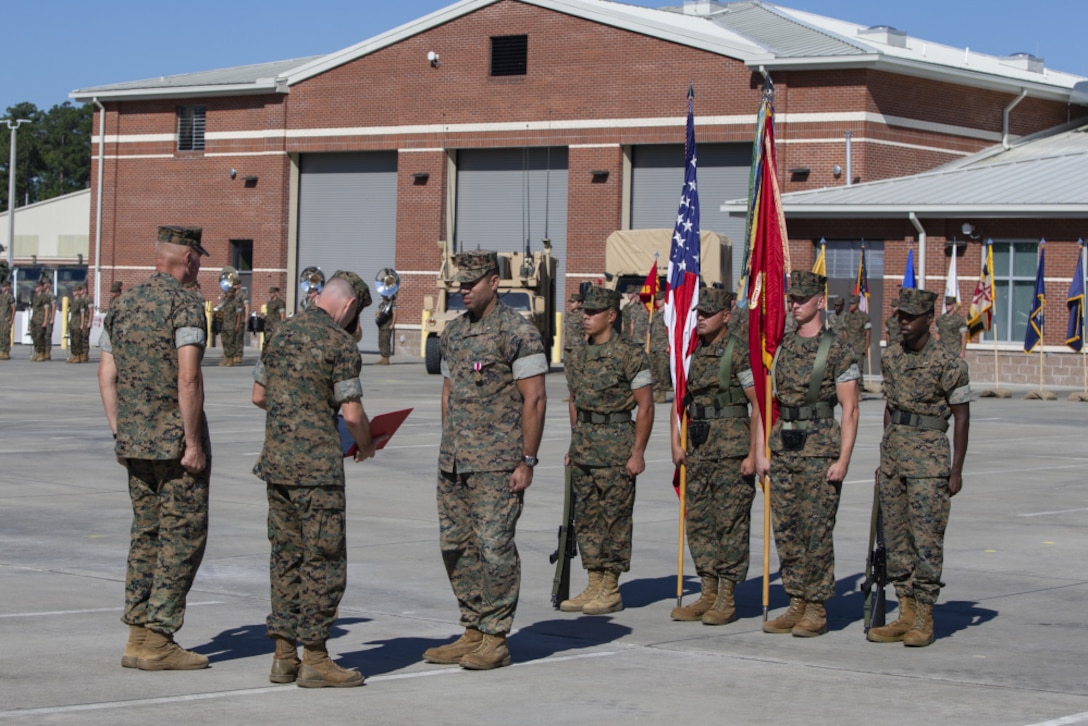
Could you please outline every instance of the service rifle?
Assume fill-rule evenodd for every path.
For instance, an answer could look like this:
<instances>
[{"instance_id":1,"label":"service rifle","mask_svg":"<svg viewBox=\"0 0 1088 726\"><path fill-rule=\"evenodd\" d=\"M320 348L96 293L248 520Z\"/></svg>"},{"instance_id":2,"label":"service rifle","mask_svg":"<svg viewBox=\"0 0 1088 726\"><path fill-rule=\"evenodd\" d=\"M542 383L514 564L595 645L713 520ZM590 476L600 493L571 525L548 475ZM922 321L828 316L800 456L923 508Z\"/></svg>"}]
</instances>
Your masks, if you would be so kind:
<instances>
[{"instance_id":1,"label":"service rifle","mask_svg":"<svg viewBox=\"0 0 1088 726\"><path fill-rule=\"evenodd\" d=\"M887 555L883 531L883 523L879 495L879 472L875 477L869 543L866 560L865 577L860 586L863 596L864 634L868 634L871 627L881 627L885 625L886 611Z\"/></svg>"},{"instance_id":2,"label":"service rifle","mask_svg":"<svg viewBox=\"0 0 1088 726\"><path fill-rule=\"evenodd\" d=\"M565 468L564 481L564 507L562 521L558 529L558 542L556 551L549 556L549 561L556 565L551 596L551 602L554 608L558 609L563 601L570 598L570 562L577 554L574 518L574 496L571 478L571 468L568 464Z\"/></svg>"}]
</instances>

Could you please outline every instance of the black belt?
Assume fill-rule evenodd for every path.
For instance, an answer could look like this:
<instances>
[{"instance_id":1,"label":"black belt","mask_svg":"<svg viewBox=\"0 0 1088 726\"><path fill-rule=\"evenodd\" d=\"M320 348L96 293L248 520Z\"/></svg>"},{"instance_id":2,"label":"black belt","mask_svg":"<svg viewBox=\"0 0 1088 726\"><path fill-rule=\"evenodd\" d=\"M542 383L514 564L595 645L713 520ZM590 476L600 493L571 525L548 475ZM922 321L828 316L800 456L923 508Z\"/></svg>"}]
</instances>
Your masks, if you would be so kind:
<instances>
[{"instance_id":1,"label":"black belt","mask_svg":"<svg viewBox=\"0 0 1088 726\"><path fill-rule=\"evenodd\" d=\"M733 418L748 417L749 413L747 405L738 405L720 406L716 405L712 407L695 404L688 405L688 415L691 420L707 420Z\"/></svg>"},{"instance_id":2,"label":"black belt","mask_svg":"<svg viewBox=\"0 0 1088 726\"><path fill-rule=\"evenodd\" d=\"M576 417L577 421L585 423L598 424L631 422L631 416L629 411L619 412L615 412L606 414L581 410L576 410Z\"/></svg>"},{"instance_id":3,"label":"black belt","mask_svg":"<svg viewBox=\"0 0 1088 726\"><path fill-rule=\"evenodd\" d=\"M899 410L891 409L891 423L927 430L933 430L942 432L946 432L948 428L948 421L940 417L920 415Z\"/></svg>"},{"instance_id":4,"label":"black belt","mask_svg":"<svg viewBox=\"0 0 1088 726\"><path fill-rule=\"evenodd\" d=\"M796 407L780 406L780 418L784 421L788 422L795 421L805 421L824 418L834 418L834 405L827 402L819 402L811 406L800 406Z\"/></svg>"}]
</instances>

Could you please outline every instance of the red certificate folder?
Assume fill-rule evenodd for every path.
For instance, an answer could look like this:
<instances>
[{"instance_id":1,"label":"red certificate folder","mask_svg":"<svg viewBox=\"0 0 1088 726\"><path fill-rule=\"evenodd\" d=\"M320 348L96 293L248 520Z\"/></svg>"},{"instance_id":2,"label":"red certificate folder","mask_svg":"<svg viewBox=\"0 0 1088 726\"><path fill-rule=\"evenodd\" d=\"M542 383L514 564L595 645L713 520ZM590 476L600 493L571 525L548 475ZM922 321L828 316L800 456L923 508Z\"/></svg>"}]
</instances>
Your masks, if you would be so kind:
<instances>
[{"instance_id":1,"label":"red certificate folder","mask_svg":"<svg viewBox=\"0 0 1088 726\"><path fill-rule=\"evenodd\" d=\"M370 419L370 433L376 444L375 449L382 449L405 420L413 409L409 408L382 414ZM351 434L348 430L342 416L338 414L338 427L343 457L351 457L356 453L357 447Z\"/></svg>"}]
</instances>

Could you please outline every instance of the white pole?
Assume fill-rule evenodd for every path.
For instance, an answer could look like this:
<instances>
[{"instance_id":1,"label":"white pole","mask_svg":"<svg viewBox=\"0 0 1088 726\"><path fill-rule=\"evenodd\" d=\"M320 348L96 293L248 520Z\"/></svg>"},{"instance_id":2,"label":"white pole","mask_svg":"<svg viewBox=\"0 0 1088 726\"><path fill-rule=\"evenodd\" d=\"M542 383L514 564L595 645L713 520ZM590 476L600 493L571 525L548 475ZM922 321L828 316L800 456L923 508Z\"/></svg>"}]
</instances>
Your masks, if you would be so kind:
<instances>
[{"instance_id":1,"label":"white pole","mask_svg":"<svg viewBox=\"0 0 1088 726\"><path fill-rule=\"evenodd\" d=\"M9 176L8 193L8 232L7 261L10 267L14 268L14 229L16 198L15 194L17 130L22 123L30 123L30 119L3 119L10 131L10 152L8 172Z\"/></svg>"}]
</instances>

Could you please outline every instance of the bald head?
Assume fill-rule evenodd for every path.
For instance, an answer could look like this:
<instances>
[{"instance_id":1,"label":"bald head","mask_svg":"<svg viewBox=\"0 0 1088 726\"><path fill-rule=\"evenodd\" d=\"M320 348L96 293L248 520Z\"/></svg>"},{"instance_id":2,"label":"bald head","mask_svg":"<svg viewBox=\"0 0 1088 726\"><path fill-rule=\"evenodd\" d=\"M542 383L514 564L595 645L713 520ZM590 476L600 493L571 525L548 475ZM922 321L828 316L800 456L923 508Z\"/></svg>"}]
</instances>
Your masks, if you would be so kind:
<instances>
[{"instance_id":1,"label":"bald head","mask_svg":"<svg viewBox=\"0 0 1088 726\"><path fill-rule=\"evenodd\" d=\"M185 285L194 281L200 269L200 254L190 247L166 242L156 242L156 270L172 276Z\"/></svg>"},{"instance_id":2,"label":"bald head","mask_svg":"<svg viewBox=\"0 0 1088 726\"><path fill-rule=\"evenodd\" d=\"M330 314L339 326L346 328L348 324L354 322L357 311L355 289L348 281L342 278L332 278L326 282L316 299L316 306Z\"/></svg>"}]
</instances>

